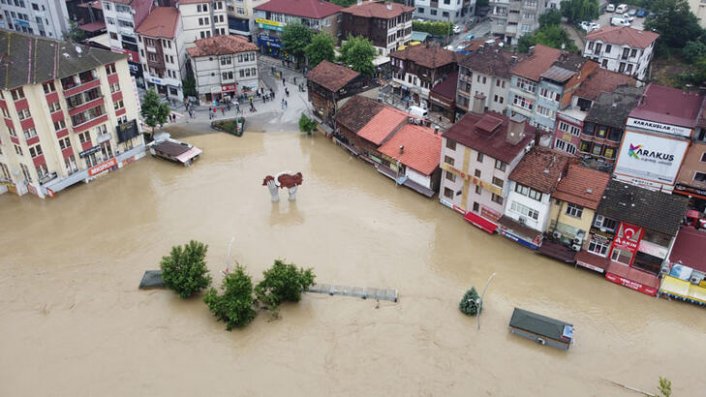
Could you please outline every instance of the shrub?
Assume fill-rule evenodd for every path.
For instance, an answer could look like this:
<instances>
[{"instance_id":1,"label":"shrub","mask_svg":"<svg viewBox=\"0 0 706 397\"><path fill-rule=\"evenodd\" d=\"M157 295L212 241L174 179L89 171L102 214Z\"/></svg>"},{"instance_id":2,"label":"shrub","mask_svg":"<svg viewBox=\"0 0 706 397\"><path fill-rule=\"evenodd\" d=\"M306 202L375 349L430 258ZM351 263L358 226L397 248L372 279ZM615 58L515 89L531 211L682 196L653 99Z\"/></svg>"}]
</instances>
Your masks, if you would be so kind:
<instances>
[{"instance_id":1,"label":"shrub","mask_svg":"<svg viewBox=\"0 0 706 397\"><path fill-rule=\"evenodd\" d=\"M475 288L473 287L465 293L462 299L459 304L459 310L463 313L467 315L474 316L480 313L481 309L481 305L480 298Z\"/></svg>"},{"instance_id":2,"label":"shrub","mask_svg":"<svg viewBox=\"0 0 706 397\"><path fill-rule=\"evenodd\" d=\"M210 288L205 295L204 300L210 311L215 315L218 320L226 323L226 329L230 331L234 328L242 328L249 324L256 316L256 312L253 307L254 302L253 297L253 287L252 280L243 267L238 265L233 272L227 274L222 283L221 288L223 292L220 296L215 288Z\"/></svg>"},{"instance_id":3,"label":"shrub","mask_svg":"<svg viewBox=\"0 0 706 397\"><path fill-rule=\"evenodd\" d=\"M263 272L264 278L255 288L255 293L258 301L264 305L271 311L275 312L280 304L284 302L298 302L301 298L301 293L314 283L315 276L312 269L297 268L294 264L287 264L280 260L275 260L273 266L269 269Z\"/></svg>"},{"instance_id":4,"label":"shrub","mask_svg":"<svg viewBox=\"0 0 706 397\"><path fill-rule=\"evenodd\" d=\"M202 243L193 240L183 246L173 246L169 255L162 258L160 265L162 272L162 277L166 286L176 292L181 298L185 299L190 297L199 292L210 285L211 281L211 277L206 266L205 257L208 246Z\"/></svg>"},{"instance_id":5,"label":"shrub","mask_svg":"<svg viewBox=\"0 0 706 397\"><path fill-rule=\"evenodd\" d=\"M310 118L304 114L302 113L298 122L300 131L307 134L308 135L312 135L314 130L318 127L316 121Z\"/></svg>"}]
</instances>

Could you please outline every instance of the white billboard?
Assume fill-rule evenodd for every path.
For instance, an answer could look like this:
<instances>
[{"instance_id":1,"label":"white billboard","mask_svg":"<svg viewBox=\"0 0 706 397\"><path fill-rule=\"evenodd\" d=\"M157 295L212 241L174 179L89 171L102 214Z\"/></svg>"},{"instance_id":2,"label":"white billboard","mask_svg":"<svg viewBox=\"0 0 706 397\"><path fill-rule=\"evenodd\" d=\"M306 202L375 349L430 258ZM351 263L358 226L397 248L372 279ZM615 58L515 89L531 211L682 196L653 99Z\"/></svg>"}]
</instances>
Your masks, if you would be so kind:
<instances>
[{"instance_id":1,"label":"white billboard","mask_svg":"<svg viewBox=\"0 0 706 397\"><path fill-rule=\"evenodd\" d=\"M615 174L619 174L662 184L673 185L688 146L688 141L680 140L668 137L661 137L626 130L615 167Z\"/></svg>"}]
</instances>

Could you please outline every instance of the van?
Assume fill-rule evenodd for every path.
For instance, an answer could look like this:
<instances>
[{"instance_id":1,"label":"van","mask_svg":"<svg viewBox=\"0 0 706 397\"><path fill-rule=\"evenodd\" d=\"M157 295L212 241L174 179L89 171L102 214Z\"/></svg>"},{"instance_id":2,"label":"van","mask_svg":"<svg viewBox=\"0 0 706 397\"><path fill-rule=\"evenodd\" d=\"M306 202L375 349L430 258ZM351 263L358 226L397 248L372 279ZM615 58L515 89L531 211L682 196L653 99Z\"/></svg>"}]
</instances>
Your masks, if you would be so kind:
<instances>
[{"instance_id":1,"label":"van","mask_svg":"<svg viewBox=\"0 0 706 397\"><path fill-rule=\"evenodd\" d=\"M620 14L626 13L628 10L628 6L625 4L621 4L617 6L615 10L615 13Z\"/></svg>"},{"instance_id":2,"label":"van","mask_svg":"<svg viewBox=\"0 0 706 397\"><path fill-rule=\"evenodd\" d=\"M630 21L622 17L612 17L610 21L610 25L615 26L629 26L631 25Z\"/></svg>"},{"instance_id":3,"label":"van","mask_svg":"<svg viewBox=\"0 0 706 397\"><path fill-rule=\"evenodd\" d=\"M413 116L420 118L427 118L428 114L427 110L417 106L410 106L407 112Z\"/></svg>"}]
</instances>

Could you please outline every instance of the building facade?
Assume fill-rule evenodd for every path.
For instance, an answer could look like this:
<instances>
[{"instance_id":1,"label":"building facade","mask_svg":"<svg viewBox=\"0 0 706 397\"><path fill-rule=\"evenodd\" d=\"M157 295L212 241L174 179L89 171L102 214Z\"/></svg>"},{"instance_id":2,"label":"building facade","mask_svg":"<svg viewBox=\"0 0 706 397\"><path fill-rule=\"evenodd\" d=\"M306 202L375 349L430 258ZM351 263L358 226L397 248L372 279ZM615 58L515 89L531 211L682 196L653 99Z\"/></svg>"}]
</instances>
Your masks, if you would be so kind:
<instances>
[{"instance_id":1,"label":"building facade","mask_svg":"<svg viewBox=\"0 0 706 397\"><path fill-rule=\"evenodd\" d=\"M387 56L389 52L410 41L412 32L412 18L414 7L405 6L397 3L385 3L368 1L343 9L341 13L342 18L341 31L343 40L349 36L362 36L368 38L376 48L379 55Z\"/></svg>"},{"instance_id":2,"label":"building facade","mask_svg":"<svg viewBox=\"0 0 706 397\"><path fill-rule=\"evenodd\" d=\"M359 91L367 80L366 78L348 67L340 65L324 60L307 73L307 92L308 100L312 105L314 113L325 123L333 128L335 127L334 119L338 108L339 101L354 94Z\"/></svg>"},{"instance_id":3,"label":"building facade","mask_svg":"<svg viewBox=\"0 0 706 397\"><path fill-rule=\"evenodd\" d=\"M215 100L221 100L234 97L242 92L253 92L259 87L259 76L257 66L257 46L241 36L219 36L197 40L194 46L187 50L196 82L196 88L202 103L209 103Z\"/></svg>"},{"instance_id":4,"label":"building facade","mask_svg":"<svg viewBox=\"0 0 706 397\"><path fill-rule=\"evenodd\" d=\"M464 113L472 110L474 96L479 93L484 95L485 101L484 107L488 110L499 113L504 113L508 106L507 100L508 92L511 82L511 68L523 58L504 51L494 45L484 45L471 56L459 60L459 74L457 87L456 106L459 112Z\"/></svg>"},{"instance_id":5,"label":"building facade","mask_svg":"<svg viewBox=\"0 0 706 397\"><path fill-rule=\"evenodd\" d=\"M414 13L415 17L431 20L456 23L468 16L473 15L475 8L476 0L415 0L414 5L416 9Z\"/></svg>"},{"instance_id":6,"label":"building facade","mask_svg":"<svg viewBox=\"0 0 706 397\"><path fill-rule=\"evenodd\" d=\"M390 54L393 80L392 85L396 93L399 93L401 97L411 103L420 105L425 109L429 108L429 94L432 87L446 79L452 73L457 71L456 54L453 52L432 44L410 46L401 51L395 51Z\"/></svg>"},{"instance_id":7,"label":"building facade","mask_svg":"<svg viewBox=\"0 0 706 397\"><path fill-rule=\"evenodd\" d=\"M676 184L673 192L679 194L692 198L692 206L702 212L706 209L706 100L704 100L697 125L678 175Z\"/></svg>"},{"instance_id":8,"label":"building facade","mask_svg":"<svg viewBox=\"0 0 706 397\"><path fill-rule=\"evenodd\" d=\"M490 0L489 5L491 11L489 15L491 19L491 29L490 33L497 37L501 37L507 44L516 45L519 39L523 36L530 34L539 27L539 18L545 11L547 6L547 2L532 0L522 0L518 1L502 0Z\"/></svg>"},{"instance_id":9,"label":"building facade","mask_svg":"<svg viewBox=\"0 0 706 397\"><path fill-rule=\"evenodd\" d=\"M59 0L0 0L0 29L5 29L57 39L62 39L64 35L69 29L69 15L65 1Z\"/></svg>"},{"instance_id":10,"label":"building facade","mask_svg":"<svg viewBox=\"0 0 706 397\"><path fill-rule=\"evenodd\" d=\"M257 27L254 8L267 2L269 0L228 0L226 4L228 19L228 23L229 33L232 34L244 36L248 38L252 41Z\"/></svg>"},{"instance_id":11,"label":"building facade","mask_svg":"<svg viewBox=\"0 0 706 397\"><path fill-rule=\"evenodd\" d=\"M177 5L181 18L181 24L183 31L183 43L186 48L192 47L196 40L217 36L229 34L226 0L178 0Z\"/></svg>"},{"instance_id":12,"label":"building facade","mask_svg":"<svg viewBox=\"0 0 706 397\"><path fill-rule=\"evenodd\" d=\"M13 57L29 57L28 70L5 66L0 69L0 109L3 119L0 129L0 177L3 188L21 195L28 192L41 197L52 196L67 187L79 182L91 180L100 174L126 165L144 155L144 142L137 123L139 108L136 90L130 76L125 56L108 51L80 45L7 32L0 32L0 45Z\"/></svg>"},{"instance_id":13,"label":"building facade","mask_svg":"<svg viewBox=\"0 0 706 397\"><path fill-rule=\"evenodd\" d=\"M586 37L586 42L583 53L584 57L590 58L599 63L602 68L616 72L633 76L640 81L644 81L654 50L655 43L659 36L657 33L635 29L631 27L624 27L608 26L590 32Z\"/></svg>"}]
</instances>

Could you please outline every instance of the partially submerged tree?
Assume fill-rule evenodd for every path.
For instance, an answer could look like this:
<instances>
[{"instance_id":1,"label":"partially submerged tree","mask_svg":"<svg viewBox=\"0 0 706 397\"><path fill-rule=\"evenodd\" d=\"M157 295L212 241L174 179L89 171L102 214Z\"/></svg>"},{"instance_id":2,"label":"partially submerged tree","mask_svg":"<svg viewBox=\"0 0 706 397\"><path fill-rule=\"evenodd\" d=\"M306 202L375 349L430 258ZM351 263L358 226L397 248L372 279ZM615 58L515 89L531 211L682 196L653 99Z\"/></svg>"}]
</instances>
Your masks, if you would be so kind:
<instances>
[{"instance_id":1,"label":"partially submerged tree","mask_svg":"<svg viewBox=\"0 0 706 397\"><path fill-rule=\"evenodd\" d=\"M310 44L306 46L305 51L310 70L316 66L324 60L333 61L335 60L334 43L333 39L328 33L321 32L314 35Z\"/></svg>"},{"instance_id":2,"label":"partially submerged tree","mask_svg":"<svg viewBox=\"0 0 706 397\"><path fill-rule=\"evenodd\" d=\"M670 397L672 393L671 387L672 385L671 381L668 378L659 376L659 385L658 387L660 394L661 397Z\"/></svg>"},{"instance_id":3,"label":"partially submerged tree","mask_svg":"<svg viewBox=\"0 0 706 397\"><path fill-rule=\"evenodd\" d=\"M372 44L367 38L360 36L349 36L345 43L341 47L341 61L359 73L370 76L374 74L375 68L373 61L376 55L376 51Z\"/></svg>"},{"instance_id":4,"label":"partially submerged tree","mask_svg":"<svg viewBox=\"0 0 706 397\"><path fill-rule=\"evenodd\" d=\"M317 125L316 121L310 118L304 114L302 114L299 120L299 127L300 131L307 134L308 135L312 135L314 130L316 129Z\"/></svg>"},{"instance_id":5,"label":"partially submerged tree","mask_svg":"<svg viewBox=\"0 0 706 397\"><path fill-rule=\"evenodd\" d=\"M211 277L206 266L205 257L208 246L200 242L192 240L187 244L183 246L173 246L169 255L162 258L160 264L163 280L166 286L176 292L181 298L185 299L190 297L209 286L211 282Z\"/></svg>"},{"instance_id":6,"label":"partially submerged tree","mask_svg":"<svg viewBox=\"0 0 706 397\"><path fill-rule=\"evenodd\" d=\"M238 265L233 271L227 274L221 285L222 295L214 288L210 288L205 295L204 300L210 311L215 315L218 320L226 323L226 329L230 331L234 328L242 328L249 324L256 316L256 312L254 308L253 289L253 284L251 279L242 266Z\"/></svg>"},{"instance_id":7,"label":"partially submerged tree","mask_svg":"<svg viewBox=\"0 0 706 397\"><path fill-rule=\"evenodd\" d=\"M481 309L481 301L476 289L473 287L465 293L463 297L459 303L459 310L463 313L467 315L474 316L480 313Z\"/></svg>"},{"instance_id":8,"label":"partially submerged tree","mask_svg":"<svg viewBox=\"0 0 706 397\"><path fill-rule=\"evenodd\" d=\"M288 264L280 260L275 260L273 266L269 269L263 272L264 278L255 288L255 293L258 301L270 310L271 312L276 313L277 309L282 302L298 302L301 298L301 294L310 286L314 284L315 276L312 269L297 268L294 264Z\"/></svg>"},{"instance_id":9,"label":"partially submerged tree","mask_svg":"<svg viewBox=\"0 0 706 397\"><path fill-rule=\"evenodd\" d=\"M141 110L141 114L144 120L145 124L152 128L151 137L154 138L154 130L158 125L162 125L166 122L170 112L169 106L166 104L161 102L158 94L152 89L148 89L142 101Z\"/></svg>"}]
</instances>

